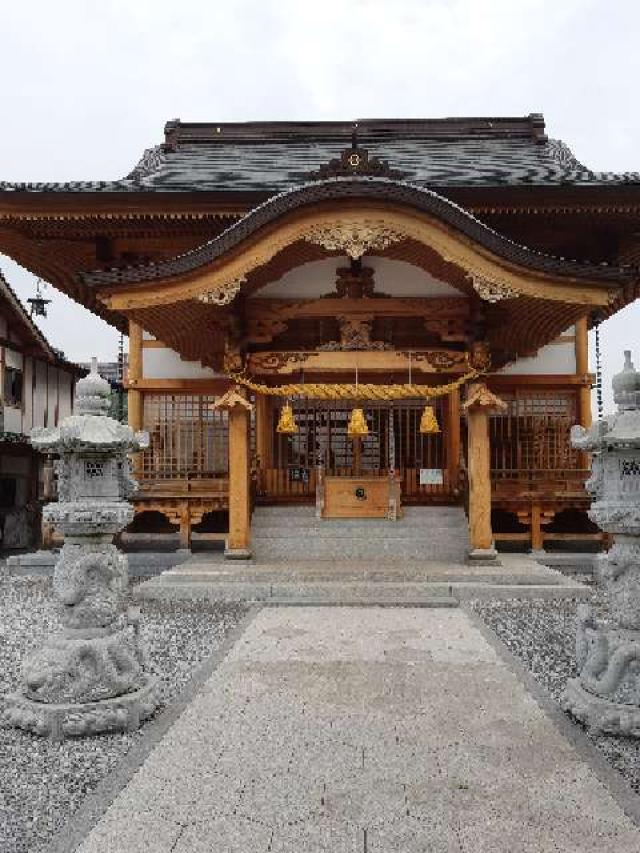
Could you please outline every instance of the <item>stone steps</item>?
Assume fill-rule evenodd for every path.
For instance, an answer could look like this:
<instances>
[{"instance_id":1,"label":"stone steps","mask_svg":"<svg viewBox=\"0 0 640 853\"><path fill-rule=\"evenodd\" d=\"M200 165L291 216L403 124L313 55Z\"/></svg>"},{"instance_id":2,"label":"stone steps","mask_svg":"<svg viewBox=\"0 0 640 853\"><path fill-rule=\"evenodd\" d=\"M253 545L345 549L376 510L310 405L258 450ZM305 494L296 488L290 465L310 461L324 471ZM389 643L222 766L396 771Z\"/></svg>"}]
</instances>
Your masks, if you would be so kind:
<instances>
[{"instance_id":1,"label":"stone steps","mask_svg":"<svg viewBox=\"0 0 640 853\"><path fill-rule=\"evenodd\" d=\"M326 583L305 581L277 582L273 583L240 581L233 583L209 580L179 582L165 574L140 585L134 589L134 598L139 600L154 599L200 599L244 601L262 603L330 603L344 605L354 603L375 605L383 603L406 606L442 600L454 602L467 599L556 598L589 599L592 591L579 584L538 584L470 582L368 582L359 583L338 581Z\"/></svg>"},{"instance_id":2,"label":"stone steps","mask_svg":"<svg viewBox=\"0 0 640 853\"><path fill-rule=\"evenodd\" d=\"M280 507L257 507L252 518L252 550L258 560L347 559L394 559L464 561L469 548L467 520L461 507L408 507L403 517L396 521L381 519L344 519L320 520L315 517L315 508L306 506Z\"/></svg>"}]
</instances>

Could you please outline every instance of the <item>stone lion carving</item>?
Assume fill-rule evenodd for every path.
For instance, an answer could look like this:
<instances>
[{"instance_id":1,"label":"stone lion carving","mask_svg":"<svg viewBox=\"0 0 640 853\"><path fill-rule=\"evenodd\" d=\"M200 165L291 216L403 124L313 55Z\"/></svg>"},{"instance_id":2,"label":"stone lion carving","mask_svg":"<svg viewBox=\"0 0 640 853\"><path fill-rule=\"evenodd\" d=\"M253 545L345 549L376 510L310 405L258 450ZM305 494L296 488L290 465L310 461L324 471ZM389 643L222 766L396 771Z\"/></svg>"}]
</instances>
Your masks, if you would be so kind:
<instances>
[{"instance_id":1,"label":"stone lion carving","mask_svg":"<svg viewBox=\"0 0 640 853\"><path fill-rule=\"evenodd\" d=\"M25 662L23 674L26 695L35 701L49 703L90 702L110 698L135 690L139 687L144 664L142 653L132 634L126 629L105 637L89 639L51 638L45 646Z\"/></svg>"}]
</instances>

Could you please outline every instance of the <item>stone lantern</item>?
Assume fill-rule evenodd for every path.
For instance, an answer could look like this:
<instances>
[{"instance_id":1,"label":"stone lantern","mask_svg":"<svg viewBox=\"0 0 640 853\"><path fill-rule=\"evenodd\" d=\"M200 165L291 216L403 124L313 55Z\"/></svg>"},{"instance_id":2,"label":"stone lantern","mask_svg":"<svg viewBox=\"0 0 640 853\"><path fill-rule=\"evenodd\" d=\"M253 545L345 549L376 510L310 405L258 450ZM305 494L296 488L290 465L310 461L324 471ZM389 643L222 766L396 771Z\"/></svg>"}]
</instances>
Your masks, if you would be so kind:
<instances>
[{"instance_id":1,"label":"stone lantern","mask_svg":"<svg viewBox=\"0 0 640 853\"><path fill-rule=\"evenodd\" d=\"M614 545L607 554L600 555L598 566L599 580L606 589L610 612L608 622L598 624L590 608L584 605L579 609L576 649L579 676L569 681L563 697L563 707L594 730L607 733L640 736L640 374L632 365L630 352L626 350L624 369L613 378L614 398L619 411L587 429L577 426L572 427L572 443L575 449L593 452L592 475L586 486L595 498L588 516L604 530L614 534Z\"/></svg>"},{"instance_id":2,"label":"stone lantern","mask_svg":"<svg viewBox=\"0 0 640 853\"><path fill-rule=\"evenodd\" d=\"M64 533L65 541L54 571L54 592L63 628L25 662L19 691L5 697L4 722L53 739L138 728L140 720L151 715L158 704L156 680L146 673L136 626L128 621L125 611L128 572L127 557L113 545L113 537L133 519L133 509L127 500L136 484L130 477L128 453L146 447L147 437L107 416L111 392L109 383L98 374L95 358L89 375L77 383L74 413L55 428L37 428L32 431L31 444L42 452L57 455L58 501L45 506L43 517Z\"/></svg>"}]
</instances>

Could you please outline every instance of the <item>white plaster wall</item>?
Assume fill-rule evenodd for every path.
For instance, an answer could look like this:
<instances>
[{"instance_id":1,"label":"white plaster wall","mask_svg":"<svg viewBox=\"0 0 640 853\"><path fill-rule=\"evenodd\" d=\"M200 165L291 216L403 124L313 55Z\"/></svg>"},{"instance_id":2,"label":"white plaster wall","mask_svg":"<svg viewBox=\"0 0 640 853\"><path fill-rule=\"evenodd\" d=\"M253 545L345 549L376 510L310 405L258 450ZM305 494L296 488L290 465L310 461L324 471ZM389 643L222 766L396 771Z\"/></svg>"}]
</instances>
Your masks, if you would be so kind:
<instances>
[{"instance_id":1,"label":"white plaster wall","mask_svg":"<svg viewBox=\"0 0 640 853\"><path fill-rule=\"evenodd\" d=\"M7 367L19 369L23 369L23 354L7 347L5 349L5 362Z\"/></svg>"},{"instance_id":2,"label":"white plaster wall","mask_svg":"<svg viewBox=\"0 0 640 853\"><path fill-rule=\"evenodd\" d=\"M58 422L72 414L72 376L64 371L59 370L59 395L58 418Z\"/></svg>"},{"instance_id":3,"label":"white plaster wall","mask_svg":"<svg viewBox=\"0 0 640 853\"><path fill-rule=\"evenodd\" d=\"M35 361L36 379L36 384L33 393L34 406L33 421L33 426L45 426L44 419L47 394L47 383L46 366L43 362Z\"/></svg>"},{"instance_id":4,"label":"white plaster wall","mask_svg":"<svg viewBox=\"0 0 640 853\"><path fill-rule=\"evenodd\" d=\"M21 433L23 428L22 421L22 411L20 407L6 406L5 404L4 409L4 430L8 432Z\"/></svg>"},{"instance_id":5,"label":"white plaster wall","mask_svg":"<svg viewBox=\"0 0 640 853\"><path fill-rule=\"evenodd\" d=\"M497 372L508 375L517 374L525 374L536 375L555 374L562 375L575 373L576 368L575 351L575 345L573 341L550 344L541 348L535 357L519 358L513 363Z\"/></svg>"},{"instance_id":6,"label":"white plaster wall","mask_svg":"<svg viewBox=\"0 0 640 853\"><path fill-rule=\"evenodd\" d=\"M368 255L364 262L364 266L373 268L374 274L375 291L399 297L433 297L446 296L461 297L465 295L451 285L434 278L424 271L406 262ZM338 267L349 267L349 259L344 256L304 264L288 272L278 280L270 283L254 293L254 298L315 298L331 292L335 289Z\"/></svg>"},{"instance_id":7,"label":"white plaster wall","mask_svg":"<svg viewBox=\"0 0 640 853\"><path fill-rule=\"evenodd\" d=\"M150 333L144 330L143 331L143 340L156 340L156 338Z\"/></svg>"},{"instance_id":8,"label":"white plaster wall","mask_svg":"<svg viewBox=\"0 0 640 853\"><path fill-rule=\"evenodd\" d=\"M33 359L26 356L25 361L23 391L23 429L25 433L29 433L33 425L32 389L33 377Z\"/></svg>"},{"instance_id":9,"label":"white plaster wall","mask_svg":"<svg viewBox=\"0 0 640 853\"><path fill-rule=\"evenodd\" d=\"M56 421L56 413L58 392L57 385L57 369L49 366L47 373L47 390L48 426L54 426Z\"/></svg>"},{"instance_id":10,"label":"white plaster wall","mask_svg":"<svg viewBox=\"0 0 640 853\"><path fill-rule=\"evenodd\" d=\"M198 362L183 361L176 352L168 348L150 347L152 348L143 348L143 377L153 379L172 379L176 378L187 379L211 378L218 375L210 368L204 367Z\"/></svg>"}]
</instances>

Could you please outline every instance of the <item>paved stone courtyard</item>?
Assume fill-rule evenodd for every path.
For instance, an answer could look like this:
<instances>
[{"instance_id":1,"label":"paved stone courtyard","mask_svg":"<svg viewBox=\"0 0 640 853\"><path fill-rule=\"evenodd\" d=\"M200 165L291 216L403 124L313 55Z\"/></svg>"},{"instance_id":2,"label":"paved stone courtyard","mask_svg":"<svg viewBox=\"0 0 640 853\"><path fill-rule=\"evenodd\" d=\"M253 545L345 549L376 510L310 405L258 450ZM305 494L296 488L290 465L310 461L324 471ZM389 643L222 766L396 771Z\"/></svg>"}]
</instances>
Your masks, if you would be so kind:
<instances>
[{"instance_id":1,"label":"paved stone courtyard","mask_svg":"<svg viewBox=\"0 0 640 853\"><path fill-rule=\"evenodd\" d=\"M79 848L80 852L187 853L194 851L314 851L382 853L512 851L636 852L640 847L640 832L572 743L567 740L462 609L297 607L262 609L231 651Z\"/></svg>"}]
</instances>

